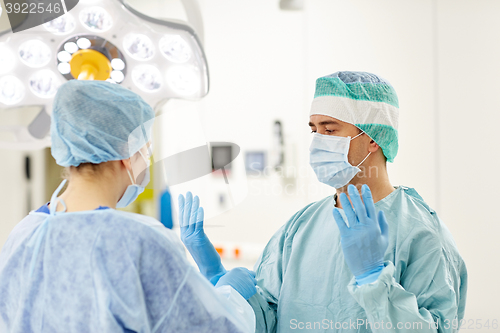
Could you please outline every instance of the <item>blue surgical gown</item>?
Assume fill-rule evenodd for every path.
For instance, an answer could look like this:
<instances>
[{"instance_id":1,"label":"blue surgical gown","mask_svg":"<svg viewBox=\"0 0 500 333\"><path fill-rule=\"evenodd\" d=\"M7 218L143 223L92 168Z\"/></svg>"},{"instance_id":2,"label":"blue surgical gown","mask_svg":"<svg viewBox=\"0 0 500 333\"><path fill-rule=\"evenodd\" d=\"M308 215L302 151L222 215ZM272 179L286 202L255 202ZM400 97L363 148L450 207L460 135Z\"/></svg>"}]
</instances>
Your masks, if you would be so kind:
<instances>
[{"instance_id":1,"label":"blue surgical gown","mask_svg":"<svg viewBox=\"0 0 500 333\"><path fill-rule=\"evenodd\" d=\"M43 207L39 211L33 212L20 222L11 233L0 254L0 332L20 333L45 332L249 332L254 324L253 310L244 299L227 286L220 293L187 262L184 249L177 236L154 219L140 215L102 208L94 211L67 213L45 214ZM247 325L241 309L233 304L244 304L252 315L251 326Z\"/></svg>"},{"instance_id":2,"label":"blue surgical gown","mask_svg":"<svg viewBox=\"0 0 500 333\"><path fill-rule=\"evenodd\" d=\"M456 332L457 322L464 317L467 285L467 275L466 268L449 231L436 214L412 188L399 187L382 200L375 203L376 209L384 211L389 225L389 245L385 255L385 267L375 283L358 286L345 262L340 242L340 234L332 215L332 210L335 204L335 197L331 196L307 206L295 214L270 240L255 267L258 283L258 293L249 300L256 314L257 332L293 332L298 331L323 332Z\"/></svg>"}]
</instances>

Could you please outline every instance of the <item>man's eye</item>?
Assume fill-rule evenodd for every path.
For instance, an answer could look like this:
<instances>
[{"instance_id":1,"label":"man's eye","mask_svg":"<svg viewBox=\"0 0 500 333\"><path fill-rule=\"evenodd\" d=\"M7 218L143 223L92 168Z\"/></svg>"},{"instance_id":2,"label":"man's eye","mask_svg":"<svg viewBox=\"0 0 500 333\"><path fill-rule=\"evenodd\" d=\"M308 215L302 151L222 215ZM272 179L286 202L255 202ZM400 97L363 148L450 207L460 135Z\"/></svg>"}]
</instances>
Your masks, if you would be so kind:
<instances>
[{"instance_id":1,"label":"man's eye","mask_svg":"<svg viewBox=\"0 0 500 333\"><path fill-rule=\"evenodd\" d=\"M328 133L333 133L334 131L335 130L330 130L326 129L325 131Z\"/></svg>"},{"instance_id":2,"label":"man's eye","mask_svg":"<svg viewBox=\"0 0 500 333\"><path fill-rule=\"evenodd\" d=\"M316 133L316 131L311 131L311 133Z\"/></svg>"}]
</instances>

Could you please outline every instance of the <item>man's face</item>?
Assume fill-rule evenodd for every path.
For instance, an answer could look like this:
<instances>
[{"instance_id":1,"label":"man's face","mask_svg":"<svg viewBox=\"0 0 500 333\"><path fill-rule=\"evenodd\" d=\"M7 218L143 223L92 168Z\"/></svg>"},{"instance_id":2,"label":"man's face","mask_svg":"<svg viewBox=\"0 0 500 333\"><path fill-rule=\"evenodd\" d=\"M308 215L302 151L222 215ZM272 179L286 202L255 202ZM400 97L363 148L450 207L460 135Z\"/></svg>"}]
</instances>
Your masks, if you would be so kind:
<instances>
[{"instance_id":1,"label":"man's face","mask_svg":"<svg viewBox=\"0 0 500 333\"><path fill-rule=\"evenodd\" d=\"M361 130L355 126L332 117L321 115L311 115L309 125L312 131L324 135L346 137L350 136L352 138L361 133ZM362 135L350 142L350 147L348 156L348 160L351 165L358 165L366 156L369 152L368 150L371 139L366 135Z\"/></svg>"}]
</instances>

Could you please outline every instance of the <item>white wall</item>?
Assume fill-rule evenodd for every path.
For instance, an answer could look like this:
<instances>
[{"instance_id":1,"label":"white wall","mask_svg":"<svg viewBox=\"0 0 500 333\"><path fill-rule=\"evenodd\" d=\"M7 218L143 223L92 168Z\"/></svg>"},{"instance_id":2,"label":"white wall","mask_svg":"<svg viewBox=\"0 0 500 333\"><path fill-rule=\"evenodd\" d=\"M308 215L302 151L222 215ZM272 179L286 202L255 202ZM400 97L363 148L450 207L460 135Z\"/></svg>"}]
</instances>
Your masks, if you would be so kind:
<instances>
[{"instance_id":1,"label":"white wall","mask_svg":"<svg viewBox=\"0 0 500 333\"><path fill-rule=\"evenodd\" d=\"M498 237L500 233L500 218L496 212L496 206L500 196L497 191L500 186L500 180L497 175L500 158L497 144L500 103L500 67L498 61L500 57L500 2L484 0L478 1L461 1L443 0L438 2L439 6L439 46L438 50L439 62L438 72L439 82L439 150L441 201L440 214L450 228L465 260L469 271L469 285L467 315L467 319L498 319L498 306L496 301L500 295L500 288L496 277L500 275L500 266L497 257L500 252Z\"/></svg>"}]
</instances>

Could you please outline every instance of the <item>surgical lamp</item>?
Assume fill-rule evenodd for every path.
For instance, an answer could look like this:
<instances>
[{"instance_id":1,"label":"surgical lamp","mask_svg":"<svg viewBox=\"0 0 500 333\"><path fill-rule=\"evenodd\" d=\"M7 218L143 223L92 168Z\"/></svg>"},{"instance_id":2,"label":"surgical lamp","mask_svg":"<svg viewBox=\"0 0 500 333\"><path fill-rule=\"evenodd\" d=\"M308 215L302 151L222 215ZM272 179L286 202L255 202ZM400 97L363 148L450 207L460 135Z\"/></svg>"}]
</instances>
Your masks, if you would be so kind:
<instances>
[{"instance_id":1,"label":"surgical lamp","mask_svg":"<svg viewBox=\"0 0 500 333\"><path fill-rule=\"evenodd\" d=\"M50 146L49 132L51 107L59 86L67 80L104 80L121 85L139 94L153 107L158 107L171 98L194 100L200 99L208 93L209 85L208 67L202 44L195 30L186 22L156 19L140 13L123 0L80 0L72 10L39 26L22 31L22 22L29 22L29 12L18 22L10 22L13 26L0 32L0 148L19 149L37 149ZM6 13L16 8L2 6L0 16L0 30L8 19ZM186 10L192 10L195 2L191 0L183 0ZM195 27L200 22L189 22Z\"/></svg>"}]
</instances>

